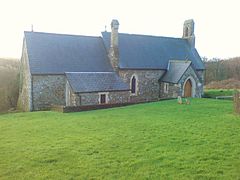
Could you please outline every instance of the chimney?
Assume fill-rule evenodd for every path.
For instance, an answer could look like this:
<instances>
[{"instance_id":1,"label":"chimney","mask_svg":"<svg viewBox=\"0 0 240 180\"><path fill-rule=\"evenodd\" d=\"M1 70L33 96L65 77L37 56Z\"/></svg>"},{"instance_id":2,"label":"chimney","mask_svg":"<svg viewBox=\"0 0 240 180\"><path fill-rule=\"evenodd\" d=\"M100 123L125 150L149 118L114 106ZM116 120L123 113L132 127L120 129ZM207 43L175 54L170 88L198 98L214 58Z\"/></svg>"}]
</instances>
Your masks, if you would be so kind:
<instances>
[{"instance_id":1,"label":"chimney","mask_svg":"<svg viewBox=\"0 0 240 180\"><path fill-rule=\"evenodd\" d=\"M181 38L187 39L189 43L192 48L195 48L195 42L194 27L194 21L193 19L189 19L189 20L184 21L183 30L183 37Z\"/></svg>"},{"instance_id":2,"label":"chimney","mask_svg":"<svg viewBox=\"0 0 240 180\"><path fill-rule=\"evenodd\" d=\"M119 57L118 40L118 34L119 24L118 20L114 19L113 19L111 23L111 42L110 46L109 55L110 61L114 70L116 71L118 70L119 62Z\"/></svg>"},{"instance_id":3,"label":"chimney","mask_svg":"<svg viewBox=\"0 0 240 180\"><path fill-rule=\"evenodd\" d=\"M118 20L114 19L113 19L111 23L111 31L112 29L111 34L111 47L114 47L118 48L118 34L119 24Z\"/></svg>"}]
</instances>

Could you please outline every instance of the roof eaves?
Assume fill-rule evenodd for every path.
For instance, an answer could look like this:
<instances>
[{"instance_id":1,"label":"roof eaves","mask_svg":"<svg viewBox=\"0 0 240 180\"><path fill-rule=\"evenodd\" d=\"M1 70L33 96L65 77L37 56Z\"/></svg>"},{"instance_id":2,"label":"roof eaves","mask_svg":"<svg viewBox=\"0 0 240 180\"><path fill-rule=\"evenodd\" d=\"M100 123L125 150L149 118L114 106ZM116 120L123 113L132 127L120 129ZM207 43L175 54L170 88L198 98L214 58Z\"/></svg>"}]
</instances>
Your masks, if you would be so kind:
<instances>
[{"instance_id":1,"label":"roof eaves","mask_svg":"<svg viewBox=\"0 0 240 180\"><path fill-rule=\"evenodd\" d=\"M73 93L92 93L105 92L113 92L126 91L130 91L130 89L121 89L119 90L103 90L95 91L97 90L91 91L76 91Z\"/></svg>"},{"instance_id":2,"label":"roof eaves","mask_svg":"<svg viewBox=\"0 0 240 180\"><path fill-rule=\"evenodd\" d=\"M123 70L167 70L164 68L131 68L133 67L129 68L124 67L124 68L121 67L118 69Z\"/></svg>"},{"instance_id":3,"label":"roof eaves","mask_svg":"<svg viewBox=\"0 0 240 180\"><path fill-rule=\"evenodd\" d=\"M65 75L65 73L36 73L32 72L34 73L30 73L35 76L48 75Z\"/></svg>"},{"instance_id":4,"label":"roof eaves","mask_svg":"<svg viewBox=\"0 0 240 180\"><path fill-rule=\"evenodd\" d=\"M161 80L163 81L159 81L161 82L170 83L177 84L179 82L171 81Z\"/></svg>"}]
</instances>

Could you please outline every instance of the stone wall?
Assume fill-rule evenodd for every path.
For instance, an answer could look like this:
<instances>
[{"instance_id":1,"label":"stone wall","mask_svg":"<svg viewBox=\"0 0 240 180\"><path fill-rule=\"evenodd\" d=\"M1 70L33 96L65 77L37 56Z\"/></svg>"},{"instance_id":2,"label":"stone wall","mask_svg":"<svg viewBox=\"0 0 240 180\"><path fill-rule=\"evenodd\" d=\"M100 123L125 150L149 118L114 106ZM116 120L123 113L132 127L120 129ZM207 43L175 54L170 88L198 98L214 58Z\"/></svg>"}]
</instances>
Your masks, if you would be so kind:
<instances>
[{"instance_id":1,"label":"stone wall","mask_svg":"<svg viewBox=\"0 0 240 180\"><path fill-rule=\"evenodd\" d=\"M161 70L126 70L120 69L119 72L120 77L122 78L124 82L130 85L130 82L133 75L135 75L135 76L137 80L137 91L136 95L134 95L130 94L130 101L132 102L151 101L157 100L159 97L160 88L158 80L161 78L165 71Z\"/></svg>"},{"instance_id":2,"label":"stone wall","mask_svg":"<svg viewBox=\"0 0 240 180\"><path fill-rule=\"evenodd\" d=\"M201 83L204 84L204 72L206 71L202 70L196 70L196 72L198 76Z\"/></svg>"},{"instance_id":3,"label":"stone wall","mask_svg":"<svg viewBox=\"0 0 240 180\"><path fill-rule=\"evenodd\" d=\"M57 105L65 105L65 87L66 83L65 76L63 75L34 75L32 76L33 88L33 110L42 110L46 109L52 105L52 104Z\"/></svg>"},{"instance_id":4,"label":"stone wall","mask_svg":"<svg viewBox=\"0 0 240 180\"><path fill-rule=\"evenodd\" d=\"M73 93L72 89L70 92L70 101L69 106L79 106L94 105L98 105L99 103L99 94L98 92L88 93ZM107 95L107 103L110 104L124 103L128 103L129 101L129 96L130 92L126 91L114 91L112 92L100 92L102 93L106 93Z\"/></svg>"},{"instance_id":5,"label":"stone wall","mask_svg":"<svg viewBox=\"0 0 240 180\"><path fill-rule=\"evenodd\" d=\"M200 94L201 92L201 98L203 96L204 92L204 82L205 84L204 77L205 71L203 70L198 70L196 71L200 80L201 86L199 88Z\"/></svg>"},{"instance_id":6,"label":"stone wall","mask_svg":"<svg viewBox=\"0 0 240 180\"><path fill-rule=\"evenodd\" d=\"M66 91L65 95L66 94L65 96L66 100L65 98L66 102L66 106L79 106L81 104L81 100L79 94L73 92L72 88L70 86L68 80L66 83Z\"/></svg>"},{"instance_id":7,"label":"stone wall","mask_svg":"<svg viewBox=\"0 0 240 180\"><path fill-rule=\"evenodd\" d=\"M164 90L164 84L166 83L162 82L160 84L160 98L164 99L171 98L178 98L176 97L181 96L180 91L181 86L179 84L167 83L168 85L168 90L166 93Z\"/></svg>"},{"instance_id":8,"label":"stone wall","mask_svg":"<svg viewBox=\"0 0 240 180\"><path fill-rule=\"evenodd\" d=\"M20 72L19 92L18 105L18 109L25 111L32 111L32 95L31 91L32 87L31 82L31 76L30 72L29 63L26 46L26 42L24 40L23 46L22 59L21 57Z\"/></svg>"},{"instance_id":9,"label":"stone wall","mask_svg":"<svg viewBox=\"0 0 240 180\"><path fill-rule=\"evenodd\" d=\"M109 92L109 103L113 104L118 103L126 103L130 102L130 97L129 99L130 95L130 92L128 91L116 91L112 92Z\"/></svg>"}]
</instances>

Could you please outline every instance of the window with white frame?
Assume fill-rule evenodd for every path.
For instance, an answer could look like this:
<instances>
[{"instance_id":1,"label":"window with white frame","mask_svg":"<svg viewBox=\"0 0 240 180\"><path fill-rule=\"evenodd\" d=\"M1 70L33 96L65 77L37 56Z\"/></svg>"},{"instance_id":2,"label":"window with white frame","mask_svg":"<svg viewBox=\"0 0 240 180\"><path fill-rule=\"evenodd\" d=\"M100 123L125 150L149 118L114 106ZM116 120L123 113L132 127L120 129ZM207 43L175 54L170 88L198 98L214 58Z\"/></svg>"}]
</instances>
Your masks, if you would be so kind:
<instances>
[{"instance_id":1,"label":"window with white frame","mask_svg":"<svg viewBox=\"0 0 240 180\"><path fill-rule=\"evenodd\" d=\"M107 104L108 102L108 93L99 93L99 104Z\"/></svg>"},{"instance_id":2,"label":"window with white frame","mask_svg":"<svg viewBox=\"0 0 240 180\"><path fill-rule=\"evenodd\" d=\"M169 83L164 83L164 93L168 93L169 89Z\"/></svg>"}]
</instances>

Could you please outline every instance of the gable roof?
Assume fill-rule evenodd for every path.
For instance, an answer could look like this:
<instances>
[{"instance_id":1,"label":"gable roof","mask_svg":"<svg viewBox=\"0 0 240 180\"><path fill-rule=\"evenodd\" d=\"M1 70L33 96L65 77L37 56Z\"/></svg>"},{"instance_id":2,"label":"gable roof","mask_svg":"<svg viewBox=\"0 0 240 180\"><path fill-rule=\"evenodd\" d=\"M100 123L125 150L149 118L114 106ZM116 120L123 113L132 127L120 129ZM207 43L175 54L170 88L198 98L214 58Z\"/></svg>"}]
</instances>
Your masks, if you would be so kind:
<instances>
[{"instance_id":1,"label":"gable roof","mask_svg":"<svg viewBox=\"0 0 240 180\"><path fill-rule=\"evenodd\" d=\"M205 69L202 61L196 49L195 48L191 48L186 39L179 38L161 37L156 36L140 35L119 33L119 57L120 55L119 64L120 68L127 69L167 69L168 61L174 59L185 61L187 59L192 61L192 64L195 69ZM107 32L102 32L104 43L108 50L110 46L111 33Z\"/></svg>"},{"instance_id":2,"label":"gable roof","mask_svg":"<svg viewBox=\"0 0 240 180\"><path fill-rule=\"evenodd\" d=\"M161 81L165 82L174 83L178 83L181 78L186 71L189 67L191 65L191 61L174 61L170 60L168 65L168 69L166 73L161 80Z\"/></svg>"},{"instance_id":3,"label":"gable roof","mask_svg":"<svg viewBox=\"0 0 240 180\"><path fill-rule=\"evenodd\" d=\"M70 85L74 92L96 92L123 91L127 90L126 91L130 90L129 85L128 85L122 81L120 77L114 72L97 72L99 73L93 72L67 72L66 75L68 81Z\"/></svg>"},{"instance_id":4,"label":"gable roof","mask_svg":"<svg viewBox=\"0 0 240 180\"><path fill-rule=\"evenodd\" d=\"M108 59L106 50L101 37L82 36L76 35L53 34L49 33L29 32L25 32L25 36L26 44L28 54L30 69L31 74L63 74L66 72L73 72L77 71L86 72L108 72L113 70Z\"/></svg>"}]
</instances>

